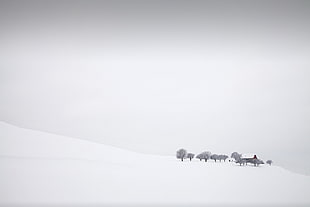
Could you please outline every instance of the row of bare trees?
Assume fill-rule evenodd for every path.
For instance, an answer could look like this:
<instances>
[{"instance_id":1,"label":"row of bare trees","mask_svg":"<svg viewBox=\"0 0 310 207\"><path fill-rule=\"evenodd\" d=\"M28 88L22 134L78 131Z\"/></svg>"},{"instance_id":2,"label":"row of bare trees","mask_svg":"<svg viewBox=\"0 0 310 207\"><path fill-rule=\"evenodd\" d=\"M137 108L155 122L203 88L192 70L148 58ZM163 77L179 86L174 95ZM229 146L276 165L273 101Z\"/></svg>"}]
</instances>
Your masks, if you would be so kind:
<instances>
[{"instance_id":1,"label":"row of bare trees","mask_svg":"<svg viewBox=\"0 0 310 207\"><path fill-rule=\"evenodd\" d=\"M209 151L204 151L195 157L201 161L203 160L206 162L210 159L215 161L215 162L224 160L224 163L228 157L229 159L229 156L221 154L220 155L216 154L213 154ZM187 158L190 159L191 162L195 155L194 153L188 153L187 150L183 149L179 149L176 153L176 157L182 161ZM241 160L242 154L241 154L237 152L233 152L231 155L231 159L232 158L236 161ZM267 160L266 163L270 165L274 162L271 160Z\"/></svg>"},{"instance_id":2,"label":"row of bare trees","mask_svg":"<svg viewBox=\"0 0 310 207\"><path fill-rule=\"evenodd\" d=\"M215 162L220 161L220 163L223 159L225 162L228 157L227 155L223 155L213 154L212 153L208 151L204 151L196 156L196 158L200 160L200 161L204 160L206 162L210 159L214 160ZM189 158L191 162L191 160L195 157L195 154L193 153L188 153L185 149L181 149L177 151L176 156L176 157L182 161L185 159Z\"/></svg>"}]
</instances>

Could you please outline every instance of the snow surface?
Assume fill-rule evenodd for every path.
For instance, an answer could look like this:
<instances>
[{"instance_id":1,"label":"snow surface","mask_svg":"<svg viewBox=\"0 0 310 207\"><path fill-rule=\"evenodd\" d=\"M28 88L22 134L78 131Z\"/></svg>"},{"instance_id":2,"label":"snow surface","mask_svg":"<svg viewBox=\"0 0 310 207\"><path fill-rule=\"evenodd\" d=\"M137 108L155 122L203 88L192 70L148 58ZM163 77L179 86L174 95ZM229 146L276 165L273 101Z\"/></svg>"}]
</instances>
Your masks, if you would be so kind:
<instances>
[{"instance_id":1,"label":"snow surface","mask_svg":"<svg viewBox=\"0 0 310 207\"><path fill-rule=\"evenodd\" d=\"M240 166L234 163L222 163L210 161L206 162L197 160L181 162L174 157L149 155L141 154L83 140L20 128L0 122L0 206L19 205L85 205L144 205L148 204L157 205L213 205L249 205L253 204L260 205L310 205L310 177L293 173L276 166L263 165L258 167L250 166Z\"/></svg>"}]
</instances>

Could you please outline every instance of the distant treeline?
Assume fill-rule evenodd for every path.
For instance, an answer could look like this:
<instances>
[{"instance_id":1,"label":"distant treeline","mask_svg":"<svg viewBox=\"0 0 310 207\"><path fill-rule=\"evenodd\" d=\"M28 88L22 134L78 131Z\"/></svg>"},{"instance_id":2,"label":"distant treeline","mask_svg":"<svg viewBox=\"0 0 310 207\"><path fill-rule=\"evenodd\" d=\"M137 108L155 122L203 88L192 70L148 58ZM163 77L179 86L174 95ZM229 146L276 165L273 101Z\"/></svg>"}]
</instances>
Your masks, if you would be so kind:
<instances>
[{"instance_id":1,"label":"distant treeline","mask_svg":"<svg viewBox=\"0 0 310 207\"><path fill-rule=\"evenodd\" d=\"M233 152L230 157L233 159L231 160L229 160L237 163L241 165L247 165L247 163L251 163L255 165L255 166L259 166L260 164L264 164L264 161L257 158L256 154L252 157L243 157L242 154L241 154L237 152ZM220 163L223 159L224 163L228 157L229 159L229 156L224 154L213 154L209 151L205 151L201 153L197 155L196 154L196 158L200 160L200 161L204 160L206 162L210 159L216 161L214 162L220 161ZM184 161L184 159L189 159L191 162L194 157L195 159L195 154L193 153L187 152L187 150L183 149L179 149L176 153L176 158L182 160L180 161ZM272 160L267 160L266 163L270 165L272 164Z\"/></svg>"}]
</instances>

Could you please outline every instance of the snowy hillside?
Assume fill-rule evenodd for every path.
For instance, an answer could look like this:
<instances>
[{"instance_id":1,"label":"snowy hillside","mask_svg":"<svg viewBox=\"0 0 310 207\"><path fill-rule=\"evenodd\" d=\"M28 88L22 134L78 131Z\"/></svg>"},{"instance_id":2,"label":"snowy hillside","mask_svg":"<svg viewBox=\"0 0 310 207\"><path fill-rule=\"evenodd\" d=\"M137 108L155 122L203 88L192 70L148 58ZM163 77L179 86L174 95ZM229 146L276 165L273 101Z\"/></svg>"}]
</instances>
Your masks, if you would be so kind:
<instances>
[{"instance_id":1,"label":"snowy hillside","mask_svg":"<svg viewBox=\"0 0 310 207\"><path fill-rule=\"evenodd\" d=\"M227 204L246 205L254 204L263 205L285 204L294 205L310 205L310 198L308 194L310 190L310 177L292 173L279 167L263 165L259 167L247 166L239 166L234 163L214 163L213 161L201 162L197 160L181 162L173 157L155 156L141 154L82 140L30 130L20 128L0 122L0 206L17 205L73 205L128 204L136 205L153 204L157 205L182 204L219 204L223 205Z\"/></svg>"}]
</instances>

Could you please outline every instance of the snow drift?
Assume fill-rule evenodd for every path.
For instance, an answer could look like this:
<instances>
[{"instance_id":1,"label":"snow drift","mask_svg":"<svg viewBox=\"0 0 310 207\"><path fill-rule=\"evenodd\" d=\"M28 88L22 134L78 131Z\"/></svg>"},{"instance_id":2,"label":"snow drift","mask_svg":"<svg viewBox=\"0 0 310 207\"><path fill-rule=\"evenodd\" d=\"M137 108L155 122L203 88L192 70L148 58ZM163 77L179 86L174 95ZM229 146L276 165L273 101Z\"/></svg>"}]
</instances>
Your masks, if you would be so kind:
<instances>
[{"instance_id":1,"label":"snow drift","mask_svg":"<svg viewBox=\"0 0 310 207\"><path fill-rule=\"evenodd\" d=\"M20 128L0 122L0 206L19 205L23 206L36 205L113 205L189 205L265 205L310 205L310 198L308 194L310 190L310 177L293 173L276 166L263 165L258 167L248 166L240 166L234 163L216 163L212 161L202 162L198 160L181 162L173 157L158 156L141 154L78 139Z\"/></svg>"}]
</instances>

